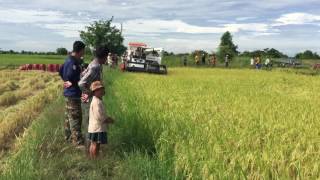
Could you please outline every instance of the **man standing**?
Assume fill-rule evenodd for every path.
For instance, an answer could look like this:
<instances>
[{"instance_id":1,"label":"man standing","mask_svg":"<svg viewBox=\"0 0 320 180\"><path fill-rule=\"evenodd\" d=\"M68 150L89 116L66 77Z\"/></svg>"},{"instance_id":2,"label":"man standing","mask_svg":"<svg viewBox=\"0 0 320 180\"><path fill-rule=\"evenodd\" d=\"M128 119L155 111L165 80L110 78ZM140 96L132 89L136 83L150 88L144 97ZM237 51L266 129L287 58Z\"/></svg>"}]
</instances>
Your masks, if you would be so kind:
<instances>
[{"instance_id":1,"label":"man standing","mask_svg":"<svg viewBox=\"0 0 320 180\"><path fill-rule=\"evenodd\" d=\"M83 119L85 124L87 125L89 120L89 110L90 104L92 97L92 93L90 89L92 82L97 81L101 81L102 83L102 78L103 64L105 64L108 56L108 50L105 48L97 48L95 52L95 57L88 67L82 74L83 75L80 80L78 84L80 88L82 91L82 95L81 100L82 98Z\"/></svg>"},{"instance_id":2,"label":"man standing","mask_svg":"<svg viewBox=\"0 0 320 180\"><path fill-rule=\"evenodd\" d=\"M196 53L195 60L196 65L199 65L200 62L199 57Z\"/></svg>"},{"instance_id":3,"label":"man standing","mask_svg":"<svg viewBox=\"0 0 320 180\"><path fill-rule=\"evenodd\" d=\"M260 64L261 62L260 57L256 57L256 69L260 69L261 65Z\"/></svg>"},{"instance_id":4,"label":"man standing","mask_svg":"<svg viewBox=\"0 0 320 180\"><path fill-rule=\"evenodd\" d=\"M229 57L228 53L225 57L225 67L228 68L229 66Z\"/></svg>"},{"instance_id":5,"label":"man standing","mask_svg":"<svg viewBox=\"0 0 320 180\"><path fill-rule=\"evenodd\" d=\"M265 61L265 65L268 70L270 68L271 70L271 62L268 56L267 59Z\"/></svg>"},{"instance_id":6,"label":"man standing","mask_svg":"<svg viewBox=\"0 0 320 180\"><path fill-rule=\"evenodd\" d=\"M184 66L187 66L187 56L184 56L183 61Z\"/></svg>"},{"instance_id":7,"label":"man standing","mask_svg":"<svg viewBox=\"0 0 320 180\"><path fill-rule=\"evenodd\" d=\"M252 69L254 69L255 63L254 57L253 56L250 60L250 64Z\"/></svg>"},{"instance_id":8,"label":"man standing","mask_svg":"<svg viewBox=\"0 0 320 180\"><path fill-rule=\"evenodd\" d=\"M112 59L112 54L110 53L108 53L107 61L107 65L110 67L112 67L113 62Z\"/></svg>"},{"instance_id":9,"label":"man standing","mask_svg":"<svg viewBox=\"0 0 320 180\"><path fill-rule=\"evenodd\" d=\"M214 53L212 56L211 62L211 66L214 67L216 66L216 55Z\"/></svg>"},{"instance_id":10,"label":"man standing","mask_svg":"<svg viewBox=\"0 0 320 180\"><path fill-rule=\"evenodd\" d=\"M202 59L202 64L205 65L206 63L206 56L203 52Z\"/></svg>"},{"instance_id":11,"label":"man standing","mask_svg":"<svg viewBox=\"0 0 320 180\"><path fill-rule=\"evenodd\" d=\"M66 105L65 118L65 124L64 122L65 130L65 139L70 140L74 145L79 146L83 145L84 141L81 131L82 116L81 107L81 91L78 85L79 79L80 81L81 65L80 67L82 57L84 56L85 50L85 44L80 41L76 41L73 45L73 50L71 54L65 61L65 62L60 69L59 73L64 82L64 93Z\"/></svg>"}]
</instances>

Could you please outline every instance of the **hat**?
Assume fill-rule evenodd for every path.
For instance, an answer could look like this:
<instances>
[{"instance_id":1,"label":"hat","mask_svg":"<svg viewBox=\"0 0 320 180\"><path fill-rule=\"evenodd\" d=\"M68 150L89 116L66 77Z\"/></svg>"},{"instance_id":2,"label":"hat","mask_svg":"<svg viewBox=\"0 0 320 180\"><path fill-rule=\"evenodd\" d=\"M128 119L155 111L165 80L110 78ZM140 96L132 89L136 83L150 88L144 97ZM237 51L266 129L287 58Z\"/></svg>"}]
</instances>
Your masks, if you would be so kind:
<instances>
[{"instance_id":1,"label":"hat","mask_svg":"<svg viewBox=\"0 0 320 180\"><path fill-rule=\"evenodd\" d=\"M103 88L104 88L103 83L102 85L101 81L96 81L92 83L90 88L92 92L93 91L98 90L98 89Z\"/></svg>"}]
</instances>

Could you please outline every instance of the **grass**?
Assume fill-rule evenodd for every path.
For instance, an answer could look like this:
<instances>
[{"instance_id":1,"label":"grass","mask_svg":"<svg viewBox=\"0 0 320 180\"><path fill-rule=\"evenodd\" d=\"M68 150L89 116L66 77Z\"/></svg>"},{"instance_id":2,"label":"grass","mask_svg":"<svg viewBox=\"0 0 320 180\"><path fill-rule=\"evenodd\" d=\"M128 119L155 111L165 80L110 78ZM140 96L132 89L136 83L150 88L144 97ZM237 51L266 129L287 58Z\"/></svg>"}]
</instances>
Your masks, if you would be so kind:
<instances>
[{"instance_id":1,"label":"grass","mask_svg":"<svg viewBox=\"0 0 320 180\"><path fill-rule=\"evenodd\" d=\"M52 74L41 72L25 72L15 71L3 70L5 71L0 71L0 78L4 79L4 81L0 86L0 107L4 106L5 107L11 106L35 94L44 89L49 85L51 85L52 82L57 81L57 77Z\"/></svg>"},{"instance_id":2,"label":"grass","mask_svg":"<svg viewBox=\"0 0 320 180\"><path fill-rule=\"evenodd\" d=\"M17 65L28 64L61 64L63 63L66 56L52 55L28 55L4 54L0 54L0 65L3 66Z\"/></svg>"},{"instance_id":3,"label":"grass","mask_svg":"<svg viewBox=\"0 0 320 180\"><path fill-rule=\"evenodd\" d=\"M170 67L179 67L183 66L183 56L170 55L168 56L164 56L163 59L163 64L164 64ZM250 67L250 61L251 57L242 57L238 56L240 57L235 57L230 63L230 67L233 68L242 68L249 69ZM195 58L190 55L188 56L187 57L187 66L190 67L209 67L208 62L208 60L210 60L207 56L206 61L206 65L202 65L198 66L195 64ZM316 60L309 59L305 60L301 60L304 65L303 69L308 69L312 67L312 65L313 65L320 62L319 60ZM218 61L216 67L224 67L224 63ZM264 58L262 62L263 64L264 60Z\"/></svg>"},{"instance_id":4,"label":"grass","mask_svg":"<svg viewBox=\"0 0 320 180\"><path fill-rule=\"evenodd\" d=\"M6 93L0 96L0 106L8 106L16 104L17 100L18 102L18 98L14 93L10 92L7 92L9 93Z\"/></svg>"},{"instance_id":5,"label":"grass","mask_svg":"<svg viewBox=\"0 0 320 180\"><path fill-rule=\"evenodd\" d=\"M59 87L59 83L57 83L57 76L49 73L31 72L5 71L0 71L0 77L6 77L7 81L1 89L0 98L0 125L1 129L0 136L0 155L9 149L12 143L15 139L32 121L42 110L45 105L53 100L57 96Z\"/></svg>"},{"instance_id":6,"label":"grass","mask_svg":"<svg viewBox=\"0 0 320 180\"><path fill-rule=\"evenodd\" d=\"M15 149L5 162L3 174L4 179L15 179L23 177L30 179L101 179L105 178L120 179L298 179L317 179L320 175L320 171L318 163L320 159L320 123L318 114L320 79L316 76L305 76L279 71L232 70L217 69L181 68L169 68L169 76L164 76L136 73L121 73L117 71L105 70L105 81L107 95L104 99L108 113L116 119L116 123L109 130L109 142L108 149L104 149L105 154L97 161L89 161L84 152L77 151L63 141L62 129L63 119L63 99L59 99L53 104L47 107L45 111L31 126L19 140Z\"/></svg>"},{"instance_id":7,"label":"grass","mask_svg":"<svg viewBox=\"0 0 320 180\"><path fill-rule=\"evenodd\" d=\"M0 54L0 66L5 67L16 66L26 64L63 64L65 59L66 59L67 55L31 55L13 54ZM90 55L86 55L85 58L86 61L90 61L92 58L92 56Z\"/></svg>"},{"instance_id":8,"label":"grass","mask_svg":"<svg viewBox=\"0 0 320 180\"><path fill-rule=\"evenodd\" d=\"M168 56L164 56L163 59L163 64L164 64L170 67L179 67L183 66L183 56L170 55ZM242 57L237 57L235 58L234 58L230 65L231 67L236 68L249 68L250 66L250 58ZM202 65L197 66L195 63L195 58L190 55L188 56L187 57L187 66L190 67L209 67L209 65L208 63L210 59L208 56L206 59L206 64L204 65L200 64ZM217 61L216 67L224 67L225 64L222 62Z\"/></svg>"},{"instance_id":9,"label":"grass","mask_svg":"<svg viewBox=\"0 0 320 180\"><path fill-rule=\"evenodd\" d=\"M114 112L119 121L117 126L122 130L114 135L117 142L122 142L125 149L130 152L123 163L126 170L138 177L143 177L151 179L231 179L246 178L253 179L272 178L276 179L299 178L314 178L319 177L319 119L317 111L319 94L318 94L320 82L318 77L303 76L281 72L259 72L252 70L238 70L178 69L171 68L168 76L156 76L145 74L126 74L120 79L112 83L112 92L116 92L114 97L119 105ZM146 156L145 152L152 155Z\"/></svg>"},{"instance_id":10,"label":"grass","mask_svg":"<svg viewBox=\"0 0 320 180\"><path fill-rule=\"evenodd\" d=\"M37 119L33 121L32 125L25 131L24 135L17 140L14 150L12 150L10 155L4 161L2 169L2 175L0 179L19 179L23 178L32 180L33 179L103 179L112 175L112 168L117 165L113 164L113 162L118 162L113 158L118 157L111 152L107 155L103 155L103 161L90 161L86 156L84 152L74 149L74 147L64 141L62 134L63 133L64 101L61 97L51 104L47 106L44 111ZM108 151L105 148L104 151Z\"/></svg>"}]
</instances>

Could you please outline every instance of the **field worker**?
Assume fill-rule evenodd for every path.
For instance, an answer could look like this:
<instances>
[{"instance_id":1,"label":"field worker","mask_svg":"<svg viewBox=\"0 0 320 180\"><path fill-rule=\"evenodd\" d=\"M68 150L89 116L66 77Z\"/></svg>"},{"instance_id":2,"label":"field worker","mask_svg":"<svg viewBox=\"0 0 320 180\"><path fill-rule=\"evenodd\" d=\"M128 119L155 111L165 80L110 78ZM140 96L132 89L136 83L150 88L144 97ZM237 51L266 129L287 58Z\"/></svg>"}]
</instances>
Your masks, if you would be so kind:
<instances>
[{"instance_id":1,"label":"field worker","mask_svg":"<svg viewBox=\"0 0 320 180\"><path fill-rule=\"evenodd\" d=\"M214 68L216 66L216 62L217 58L216 60L216 56L217 55L213 54L211 60L211 64Z\"/></svg>"},{"instance_id":2,"label":"field worker","mask_svg":"<svg viewBox=\"0 0 320 180\"><path fill-rule=\"evenodd\" d=\"M252 57L250 60L250 64L252 68L254 68L255 62L254 58Z\"/></svg>"},{"instance_id":3,"label":"field worker","mask_svg":"<svg viewBox=\"0 0 320 180\"><path fill-rule=\"evenodd\" d=\"M90 89L91 84L95 81L102 81L103 75L103 64L105 64L108 54L108 50L105 48L100 47L96 49L95 53L95 57L92 62L88 65L88 67L83 73L83 75L80 80L78 84L80 88L82 91L82 97L81 95L82 102L83 118L85 127L87 127L86 125L88 124L89 120L89 109L91 100L93 95Z\"/></svg>"},{"instance_id":4,"label":"field worker","mask_svg":"<svg viewBox=\"0 0 320 180\"><path fill-rule=\"evenodd\" d=\"M271 67L271 62L269 58L268 57L265 61L265 65L267 68Z\"/></svg>"},{"instance_id":5,"label":"field worker","mask_svg":"<svg viewBox=\"0 0 320 180\"><path fill-rule=\"evenodd\" d=\"M132 52L130 52L129 57L129 61L132 61L132 59L134 55L134 53Z\"/></svg>"},{"instance_id":6,"label":"field worker","mask_svg":"<svg viewBox=\"0 0 320 180\"><path fill-rule=\"evenodd\" d=\"M81 131L82 116L81 107L81 91L78 85L80 78L81 69L80 65L81 57L83 57L85 52L85 44L80 41L76 41L73 45L73 51L71 55L65 60L65 62L60 69L59 73L64 82L64 93L66 104L65 121L64 125L65 129L65 139L72 142L76 146L80 147L84 144L84 140Z\"/></svg>"},{"instance_id":7,"label":"field worker","mask_svg":"<svg viewBox=\"0 0 320 180\"><path fill-rule=\"evenodd\" d=\"M200 61L199 56L197 54L195 57L195 61L196 65L199 65Z\"/></svg>"},{"instance_id":8,"label":"field worker","mask_svg":"<svg viewBox=\"0 0 320 180\"><path fill-rule=\"evenodd\" d=\"M114 120L106 115L105 107L102 101L102 99L105 93L105 90L101 82L102 81L96 81L91 84L91 88L90 88L93 93L93 97L92 101L90 105L89 124L88 131L88 140L90 141L89 152L90 158L95 159L98 155L100 149L100 145L103 144L107 144L107 124L113 123L115 121Z\"/></svg>"},{"instance_id":9,"label":"field worker","mask_svg":"<svg viewBox=\"0 0 320 180\"><path fill-rule=\"evenodd\" d=\"M113 67L116 67L118 64L118 55L117 54L113 54L112 58L113 60Z\"/></svg>"},{"instance_id":10,"label":"field worker","mask_svg":"<svg viewBox=\"0 0 320 180\"><path fill-rule=\"evenodd\" d=\"M187 66L187 56L184 56L183 62L184 66Z\"/></svg>"},{"instance_id":11,"label":"field worker","mask_svg":"<svg viewBox=\"0 0 320 180\"><path fill-rule=\"evenodd\" d=\"M111 67L113 63L112 60L112 55L113 54L109 53L107 59L107 66L108 64L110 68Z\"/></svg>"},{"instance_id":12,"label":"field worker","mask_svg":"<svg viewBox=\"0 0 320 180\"><path fill-rule=\"evenodd\" d=\"M202 63L203 65L206 64L206 57L204 53L202 56Z\"/></svg>"},{"instance_id":13,"label":"field worker","mask_svg":"<svg viewBox=\"0 0 320 180\"><path fill-rule=\"evenodd\" d=\"M229 66L229 57L228 53L225 57L225 67L228 68Z\"/></svg>"},{"instance_id":14,"label":"field worker","mask_svg":"<svg viewBox=\"0 0 320 180\"><path fill-rule=\"evenodd\" d=\"M126 63L128 55L126 52L122 55L121 62L122 63Z\"/></svg>"},{"instance_id":15,"label":"field worker","mask_svg":"<svg viewBox=\"0 0 320 180\"><path fill-rule=\"evenodd\" d=\"M256 69L260 69L260 64L261 62L260 57L257 57L256 59L256 63L255 66L256 64Z\"/></svg>"}]
</instances>

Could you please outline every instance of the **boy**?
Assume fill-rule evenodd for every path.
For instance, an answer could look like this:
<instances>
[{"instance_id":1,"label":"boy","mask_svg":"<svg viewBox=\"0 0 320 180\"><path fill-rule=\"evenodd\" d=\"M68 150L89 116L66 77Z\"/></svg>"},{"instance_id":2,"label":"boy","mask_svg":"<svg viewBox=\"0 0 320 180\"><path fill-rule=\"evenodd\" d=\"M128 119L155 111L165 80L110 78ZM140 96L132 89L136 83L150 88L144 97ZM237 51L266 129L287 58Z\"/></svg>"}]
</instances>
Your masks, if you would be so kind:
<instances>
[{"instance_id":1,"label":"boy","mask_svg":"<svg viewBox=\"0 0 320 180\"><path fill-rule=\"evenodd\" d=\"M96 81L92 83L90 88L93 93L93 96L92 101L90 106L89 117L88 136L89 142L90 140L89 154L90 158L95 159L98 155L100 148L100 144L107 144L107 131L106 133L107 124L113 123L115 121L114 120L106 115L105 108L102 101L102 97L104 96L105 92L104 88L101 82L102 81Z\"/></svg>"}]
</instances>

